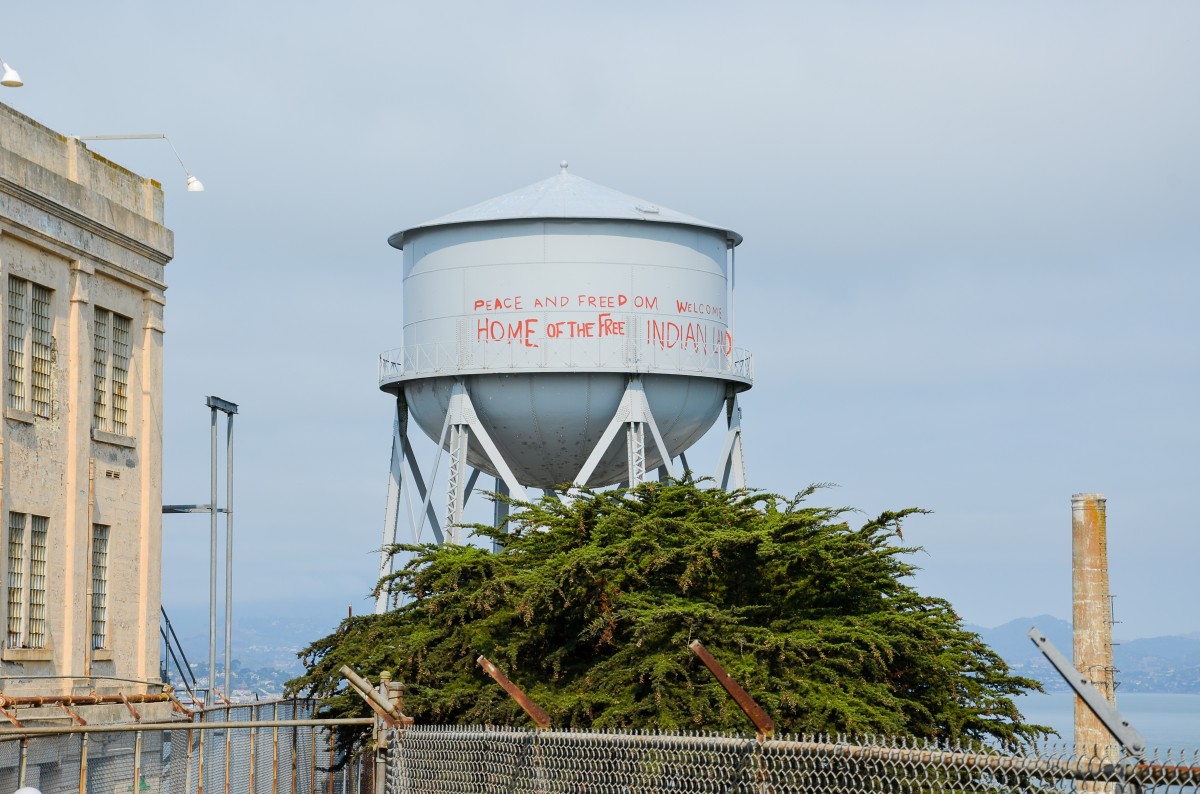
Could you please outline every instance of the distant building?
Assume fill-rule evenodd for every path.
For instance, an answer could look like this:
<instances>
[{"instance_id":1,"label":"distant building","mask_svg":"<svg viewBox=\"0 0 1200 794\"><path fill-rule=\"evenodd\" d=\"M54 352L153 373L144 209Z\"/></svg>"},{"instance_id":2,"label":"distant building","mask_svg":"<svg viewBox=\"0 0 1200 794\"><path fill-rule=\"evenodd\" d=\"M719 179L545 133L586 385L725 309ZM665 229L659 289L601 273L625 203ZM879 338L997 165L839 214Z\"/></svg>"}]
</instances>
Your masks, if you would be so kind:
<instances>
[{"instance_id":1,"label":"distant building","mask_svg":"<svg viewBox=\"0 0 1200 794\"><path fill-rule=\"evenodd\" d=\"M6 106L0 105L0 311L3 322L3 421L0 433L0 507L5 634L0 656L0 692L4 697L160 694L162 362L164 267L173 255L173 233L163 225L163 193L159 183L133 173ZM100 707L131 718L124 705Z\"/></svg>"}]
</instances>

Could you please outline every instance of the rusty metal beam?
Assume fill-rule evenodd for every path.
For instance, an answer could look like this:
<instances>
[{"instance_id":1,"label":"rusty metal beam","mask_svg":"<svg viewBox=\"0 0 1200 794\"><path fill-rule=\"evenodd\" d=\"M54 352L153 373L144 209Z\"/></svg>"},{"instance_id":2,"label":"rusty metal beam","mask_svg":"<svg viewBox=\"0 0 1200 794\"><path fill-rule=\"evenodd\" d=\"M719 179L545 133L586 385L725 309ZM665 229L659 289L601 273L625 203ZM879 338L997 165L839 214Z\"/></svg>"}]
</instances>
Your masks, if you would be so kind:
<instances>
[{"instance_id":1,"label":"rusty metal beam","mask_svg":"<svg viewBox=\"0 0 1200 794\"><path fill-rule=\"evenodd\" d=\"M774 731L776 726L774 722L749 694L731 677L714 657L707 651L699 640L694 640L689 645L690 650L699 658L727 692L735 701L755 726L761 737L770 736Z\"/></svg>"},{"instance_id":2,"label":"rusty metal beam","mask_svg":"<svg viewBox=\"0 0 1200 794\"><path fill-rule=\"evenodd\" d=\"M122 701L132 716L135 722L140 722L141 720L140 715L133 707L127 696L122 695Z\"/></svg>"},{"instance_id":3,"label":"rusty metal beam","mask_svg":"<svg viewBox=\"0 0 1200 794\"><path fill-rule=\"evenodd\" d=\"M18 721L14 715L0 705L0 715L2 715L9 720L12 724L18 728L23 728L22 723Z\"/></svg>"},{"instance_id":4,"label":"rusty metal beam","mask_svg":"<svg viewBox=\"0 0 1200 794\"><path fill-rule=\"evenodd\" d=\"M477 662L484 671L504 689L506 693L516 701L540 729L545 729L551 727L551 720L547 712L535 703L495 665L482 655L477 658Z\"/></svg>"},{"instance_id":5,"label":"rusty metal beam","mask_svg":"<svg viewBox=\"0 0 1200 794\"><path fill-rule=\"evenodd\" d=\"M77 725L87 725L87 721L83 719L80 715L71 709L65 704L59 703L60 708L68 714Z\"/></svg>"},{"instance_id":6,"label":"rusty metal beam","mask_svg":"<svg viewBox=\"0 0 1200 794\"><path fill-rule=\"evenodd\" d=\"M413 719L404 715L386 698L375 689L368 680L359 675L347 665L343 665L340 669L340 673L345 677L351 686L366 702L369 707L392 728L413 723Z\"/></svg>"},{"instance_id":7,"label":"rusty metal beam","mask_svg":"<svg viewBox=\"0 0 1200 794\"><path fill-rule=\"evenodd\" d=\"M126 701L133 703L145 703L168 702L174 698L168 693L117 695L99 695L94 692L86 695L24 696L19 697L7 696L0 693L0 708L11 706L50 706L62 704L70 706L107 704L122 703Z\"/></svg>"},{"instance_id":8,"label":"rusty metal beam","mask_svg":"<svg viewBox=\"0 0 1200 794\"><path fill-rule=\"evenodd\" d=\"M320 727L351 726L371 726L375 718L361 717L357 718L306 719L294 720L271 720L251 722L243 721L229 721L205 723L191 723L183 721L171 721L159 723L112 723L85 725L23 726L19 728L0 728L0 741L26 736L103 732L116 733L174 730L201 731L215 730L301 727L316 726Z\"/></svg>"}]
</instances>

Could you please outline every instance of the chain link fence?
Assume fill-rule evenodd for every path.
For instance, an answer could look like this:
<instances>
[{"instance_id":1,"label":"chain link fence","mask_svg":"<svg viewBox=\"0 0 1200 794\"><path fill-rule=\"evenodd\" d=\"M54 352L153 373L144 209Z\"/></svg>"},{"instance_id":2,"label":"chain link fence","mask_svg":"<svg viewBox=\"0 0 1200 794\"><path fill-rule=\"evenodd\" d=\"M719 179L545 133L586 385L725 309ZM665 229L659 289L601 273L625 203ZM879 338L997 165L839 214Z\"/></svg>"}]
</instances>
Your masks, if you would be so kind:
<instances>
[{"instance_id":1,"label":"chain link fence","mask_svg":"<svg viewBox=\"0 0 1200 794\"><path fill-rule=\"evenodd\" d=\"M478 727L419 727L397 730L390 734L386 794L633 794L671 792L727 794L886 794L1084 792L1185 794L1200 791L1200 753L1155 755L1146 760L1126 759L1118 763L1074 755L1062 747L1048 745L1020 755L883 739L849 741L830 738L779 738L762 741L723 734L589 733Z\"/></svg>"},{"instance_id":2,"label":"chain link fence","mask_svg":"<svg viewBox=\"0 0 1200 794\"><path fill-rule=\"evenodd\" d=\"M197 715L198 722L150 725L29 727L0 734L0 793L30 785L47 794L377 794L377 781L387 794L635 794L674 792L737 794L1027 794L1069 792L1200 794L1200 753L1153 753L1139 760L1078 756L1062 746L1047 745L1018 754L895 740L816 737L756 739L726 734L623 732L597 733L474 726L468 727L419 726L383 731L387 749L380 782L374 779L376 757L369 753L345 759L332 741L335 721L369 731L371 720L313 721L314 702L290 700L213 708Z\"/></svg>"}]
</instances>

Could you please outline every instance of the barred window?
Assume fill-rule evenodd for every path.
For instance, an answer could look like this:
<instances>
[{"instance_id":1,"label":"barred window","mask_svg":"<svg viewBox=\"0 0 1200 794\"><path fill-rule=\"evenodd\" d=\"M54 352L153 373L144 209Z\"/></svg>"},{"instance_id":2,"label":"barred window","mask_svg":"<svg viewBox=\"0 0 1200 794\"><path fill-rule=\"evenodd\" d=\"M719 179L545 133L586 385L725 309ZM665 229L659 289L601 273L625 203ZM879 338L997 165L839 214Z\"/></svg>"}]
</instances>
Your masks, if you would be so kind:
<instances>
[{"instance_id":1,"label":"barred window","mask_svg":"<svg viewBox=\"0 0 1200 794\"><path fill-rule=\"evenodd\" d=\"M7 584L7 645L13 648L45 648L47 639L46 581L47 567L47 541L49 521L47 517L10 512L8 525Z\"/></svg>"},{"instance_id":2,"label":"barred window","mask_svg":"<svg viewBox=\"0 0 1200 794\"><path fill-rule=\"evenodd\" d=\"M110 313L103 310L97 309L94 314L93 352L94 397L93 428L108 431L108 365L109 333L108 328Z\"/></svg>"},{"instance_id":3,"label":"barred window","mask_svg":"<svg viewBox=\"0 0 1200 794\"><path fill-rule=\"evenodd\" d=\"M48 518L40 516L31 516L30 541L28 643L31 648L45 648L47 629L46 600L46 579Z\"/></svg>"},{"instance_id":4,"label":"barred window","mask_svg":"<svg viewBox=\"0 0 1200 794\"><path fill-rule=\"evenodd\" d=\"M93 349L93 428L123 435L129 435L129 405L128 386L131 348L130 343L131 319L98 307L94 310Z\"/></svg>"},{"instance_id":5,"label":"barred window","mask_svg":"<svg viewBox=\"0 0 1200 794\"><path fill-rule=\"evenodd\" d=\"M93 528L91 574L92 578L92 599L91 603L92 619L92 648L97 649L106 648L107 639L107 615L108 543L110 527L106 525L94 524Z\"/></svg>"},{"instance_id":6,"label":"barred window","mask_svg":"<svg viewBox=\"0 0 1200 794\"><path fill-rule=\"evenodd\" d=\"M24 581L23 576L26 514L9 512L7 592L8 597L7 637L8 647L23 647L24 611Z\"/></svg>"},{"instance_id":7,"label":"barred window","mask_svg":"<svg viewBox=\"0 0 1200 794\"><path fill-rule=\"evenodd\" d=\"M53 344L52 290L38 284L10 275L8 282L7 328L7 404L10 408L30 411L36 416L46 418L50 417L51 401L51 371Z\"/></svg>"}]
</instances>

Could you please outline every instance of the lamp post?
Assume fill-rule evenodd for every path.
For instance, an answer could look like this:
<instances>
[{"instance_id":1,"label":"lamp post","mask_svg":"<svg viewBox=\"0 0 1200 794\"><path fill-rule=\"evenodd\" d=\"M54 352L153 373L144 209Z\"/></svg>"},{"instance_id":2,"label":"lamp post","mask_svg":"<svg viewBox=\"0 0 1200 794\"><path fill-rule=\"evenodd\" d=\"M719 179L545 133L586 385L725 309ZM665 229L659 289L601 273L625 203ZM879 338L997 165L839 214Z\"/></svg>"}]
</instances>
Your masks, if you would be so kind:
<instances>
[{"instance_id":1,"label":"lamp post","mask_svg":"<svg viewBox=\"0 0 1200 794\"><path fill-rule=\"evenodd\" d=\"M233 417L238 411L238 405L210 395L206 400L206 404L211 410L211 449L210 570L210 602L209 657L210 686L206 705L213 705L212 695L215 682L215 655L218 534L218 515L217 412L225 412L227 419L226 448L227 453L226 533L224 683L225 697L230 697L232 576L233 523L232 488L233 478L232 435Z\"/></svg>"},{"instance_id":2,"label":"lamp post","mask_svg":"<svg viewBox=\"0 0 1200 794\"><path fill-rule=\"evenodd\" d=\"M207 396L206 404L211 410L210 497L209 504L162 505L164 514L196 513L210 513L210 593L208 666L209 674L209 687L205 699L206 708L214 705L216 649L217 582L218 578L218 513L226 513L225 625L224 650L225 667L224 686L226 696L230 695L232 602L233 530L233 415L238 413L238 405L214 396ZM226 507L220 508L218 502L218 416L218 412L225 413L227 418L226 443L227 460Z\"/></svg>"},{"instance_id":3,"label":"lamp post","mask_svg":"<svg viewBox=\"0 0 1200 794\"><path fill-rule=\"evenodd\" d=\"M187 180L187 192L204 192L204 186L185 166L177 149L165 134L154 133L150 134L95 135L87 136L72 136L75 140L86 141L133 140L154 140L161 139L166 141L171 148L185 173ZM7 78L7 70L4 77Z\"/></svg>"}]
</instances>

